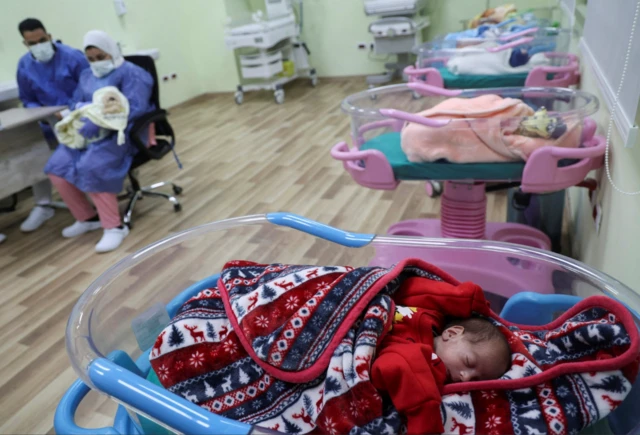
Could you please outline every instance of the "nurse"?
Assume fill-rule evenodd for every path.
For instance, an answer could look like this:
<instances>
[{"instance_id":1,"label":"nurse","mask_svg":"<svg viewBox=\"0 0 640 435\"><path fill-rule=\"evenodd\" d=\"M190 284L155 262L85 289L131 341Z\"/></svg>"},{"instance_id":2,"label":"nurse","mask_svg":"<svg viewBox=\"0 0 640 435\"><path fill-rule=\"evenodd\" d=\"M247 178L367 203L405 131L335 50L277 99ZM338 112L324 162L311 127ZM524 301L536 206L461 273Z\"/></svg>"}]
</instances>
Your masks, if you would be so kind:
<instances>
[{"instance_id":1,"label":"nurse","mask_svg":"<svg viewBox=\"0 0 640 435\"><path fill-rule=\"evenodd\" d=\"M63 237L69 238L102 228L104 234L94 249L98 252L108 252L118 248L130 231L122 224L118 207L117 194L122 190L124 181L137 150L129 138L129 133L135 119L155 108L150 101L153 84L151 74L124 59L116 42L105 32L94 30L86 34L84 40L84 50L91 69L83 72L73 98L77 106L91 103L94 91L107 86L116 86L128 100L130 106L129 123L127 129L127 143L118 146L115 130L103 139L89 143L86 149L72 149L60 144L45 166L45 171L69 208L76 222L62 231ZM85 119L85 124L79 131L86 139L98 136L101 128ZM87 195L91 198L97 212L88 200Z\"/></svg>"},{"instance_id":2,"label":"nurse","mask_svg":"<svg viewBox=\"0 0 640 435\"><path fill-rule=\"evenodd\" d=\"M19 97L25 108L32 108L46 106L69 106L73 104L72 99L73 94L78 84L81 73L89 68L89 64L81 51L60 43L53 42L51 35L47 33L43 24L38 19L28 18L21 22L18 27L23 39L23 43L30 51L19 60L17 72L17 81L19 89ZM51 184L48 179L32 186L36 206L32 210L29 216L19 228L24 232L35 231L47 220L53 217L54 209L50 207L52 201L51 194ZM49 142L57 143L50 126L46 124L41 124L43 133ZM57 118L61 118L63 114L59 114Z\"/></svg>"}]
</instances>

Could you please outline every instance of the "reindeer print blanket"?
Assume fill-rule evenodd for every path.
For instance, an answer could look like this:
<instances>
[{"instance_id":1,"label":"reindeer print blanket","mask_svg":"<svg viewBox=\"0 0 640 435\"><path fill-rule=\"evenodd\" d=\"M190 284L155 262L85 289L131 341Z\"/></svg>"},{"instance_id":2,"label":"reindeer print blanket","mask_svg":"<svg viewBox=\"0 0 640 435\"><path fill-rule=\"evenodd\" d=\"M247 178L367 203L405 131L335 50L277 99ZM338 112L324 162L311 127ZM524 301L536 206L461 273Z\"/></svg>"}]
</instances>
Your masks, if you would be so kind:
<instances>
[{"instance_id":1,"label":"reindeer print blanket","mask_svg":"<svg viewBox=\"0 0 640 435\"><path fill-rule=\"evenodd\" d=\"M267 265L244 261L231 261L223 268L217 286L203 291L188 300L158 337L150 355L152 367L164 388L210 411L229 418L286 433L387 434L404 432L403 420L388 399L376 391L368 377L377 347L390 329L395 311L394 295L407 278L416 276L458 285L458 281L421 260L408 259L389 268L374 267L310 266L275 264ZM463 435L480 434L570 434L598 421L621 403L630 390L638 371L639 335L630 313L620 304L606 297L597 296L585 299L550 325L536 327L508 324L492 312L489 317L507 336L512 352L512 367L500 380L444 385L440 416L446 433Z\"/></svg>"}]
</instances>

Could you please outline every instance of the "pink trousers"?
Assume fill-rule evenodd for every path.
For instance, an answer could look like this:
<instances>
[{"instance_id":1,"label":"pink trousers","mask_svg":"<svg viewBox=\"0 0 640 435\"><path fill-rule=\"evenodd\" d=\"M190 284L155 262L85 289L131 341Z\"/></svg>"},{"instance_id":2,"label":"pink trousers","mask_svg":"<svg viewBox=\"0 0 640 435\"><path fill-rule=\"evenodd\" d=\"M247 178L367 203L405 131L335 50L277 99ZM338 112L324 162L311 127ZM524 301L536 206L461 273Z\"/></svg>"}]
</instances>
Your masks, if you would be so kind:
<instances>
[{"instance_id":1,"label":"pink trousers","mask_svg":"<svg viewBox=\"0 0 640 435\"><path fill-rule=\"evenodd\" d=\"M87 198L87 194L91 199L96 207L101 226L105 229L111 229L121 226L121 220L118 206L117 195L112 193L90 193L86 194L63 178L49 174L49 177L73 216L78 221L87 221L95 216L96 212Z\"/></svg>"}]
</instances>

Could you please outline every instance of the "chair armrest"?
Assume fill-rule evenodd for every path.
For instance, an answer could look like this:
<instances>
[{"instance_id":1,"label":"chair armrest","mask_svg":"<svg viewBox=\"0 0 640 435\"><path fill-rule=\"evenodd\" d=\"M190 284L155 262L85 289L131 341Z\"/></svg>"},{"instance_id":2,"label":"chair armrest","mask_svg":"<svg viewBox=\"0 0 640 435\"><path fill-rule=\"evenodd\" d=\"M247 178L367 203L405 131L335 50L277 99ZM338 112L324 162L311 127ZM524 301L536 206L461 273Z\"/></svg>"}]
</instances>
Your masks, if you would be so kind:
<instances>
[{"instance_id":1,"label":"chair armrest","mask_svg":"<svg viewBox=\"0 0 640 435\"><path fill-rule=\"evenodd\" d=\"M174 139L174 133L167 121L167 117L168 113L163 109L159 109L143 115L134 121L132 128L130 132L130 137L132 141L137 148L139 152L144 153L150 158L156 160L162 157L162 155L154 151L153 147L149 147L141 141L140 136L145 133L145 131L151 123L158 123L165 120L164 126L168 131L163 133L166 135L171 136L173 143Z\"/></svg>"}]
</instances>

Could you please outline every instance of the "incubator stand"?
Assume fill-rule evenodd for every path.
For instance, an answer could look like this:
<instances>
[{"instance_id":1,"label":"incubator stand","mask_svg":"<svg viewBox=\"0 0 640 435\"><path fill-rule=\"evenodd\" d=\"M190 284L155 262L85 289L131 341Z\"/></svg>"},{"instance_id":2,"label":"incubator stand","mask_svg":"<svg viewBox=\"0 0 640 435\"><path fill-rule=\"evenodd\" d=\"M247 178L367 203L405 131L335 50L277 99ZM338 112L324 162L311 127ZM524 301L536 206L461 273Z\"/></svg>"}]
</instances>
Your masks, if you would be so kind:
<instances>
[{"instance_id":1,"label":"incubator stand","mask_svg":"<svg viewBox=\"0 0 640 435\"><path fill-rule=\"evenodd\" d=\"M381 18L371 23L368 29L370 34L374 37L376 54L397 55L397 62L386 63L384 73L367 77L367 83L371 88L391 82L394 78L402 76L402 72L411 63L410 58L416 46L421 43L423 30L430 25L430 20L427 14L429 3L423 0L364 0L365 12L367 16L380 16Z\"/></svg>"},{"instance_id":2,"label":"incubator stand","mask_svg":"<svg viewBox=\"0 0 640 435\"><path fill-rule=\"evenodd\" d=\"M208 224L173 235L128 256L102 274L83 294L73 310L67 326L66 341L71 362L80 379L69 389L58 406L55 419L56 433L92 434L159 433L161 429L142 415L174 431L193 434L243 434L272 432L220 417L146 380L150 370L149 353L156 337L184 302L199 291L215 285L217 275L228 260L243 259L263 263L274 262L315 265L388 266L408 256L427 259L461 281L474 280L488 292L494 311L499 312L508 298L510 303L502 313L512 321L533 319L538 322L549 318L559 310L558 301L575 301L590 295L604 295L617 299L638 312L640 308L640 297L622 283L577 261L547 252L516 245L484 241L472 241L379 236L342 231L286 212L236 218ZM103 393L120 404L112 428L84 429L74 424L74 413L90 389ZM633 433L640 421L640 414L631 412L623 405L598 427L598 433ZM524 297L524 309L530 318L513 317L514 305ZM516 293L532 290L532 283L536 283L539 295ZM633 391L626 402L634 401Z\"/></svg>"},{"instance_id":3,"label":"incubator stand","mask_svg":"<svg viewBox=\"0 0 640 435\"><path fill-rule=\"evenodd\" d=\"M589 172L602 166L605 144L604 138L595 135L596 124L588 117L597 111L599 101L592 95L584 92L557 88L511 88L453 91L417 83L378 88L352 95L344 100L342 108L351 118L352 149L344 142L338 143L331 151L332 158L343 162L344 167L359 184L373 189L392 190L403 180L446 181L441 203L442 219L424 219L399 222L387 230L390 235L402 235L492 240L521 244L550 250L550 240L544 233L531 227L514 223L494 223L486 221L487 198L485 192L485 182L505 183L508 188L518 184L525 193L545 193L558 191L582 183ZM483 134L496 133L520 124L522 118L428 119L414 114L433 107L450 97L471 98L488 94L519 99L536 109L544 107L581 132L572 136L575 148L548 146L535 149L527 161L491 163L451 163L443 160L419 163L409 161L402 148L401 131L407 121L433 128L447 128L448 134L456 135L470 129Z\"/></svg>"},{"instance_id":4,"label":"incubator stand","mask_svg":"<svg viewBox=\"0 0 640 435\"><path fill-rule=\"evenodd\" d=\"M439 39L424 44L417 49L417 65L407 67L404 72L410 82L421 82L440 87L455 89L464 89L474 87L507 87L511 86L544 87L568 87L579 82L580 73L579 58L568 52L572 33L567 29L545 28L534 27L520 32L503 35L494 40L480 39L470 39L454 41L447 41ZM485 64L489 56L496 56L496 62L503 60L504 51L523 47L535 47L548 58L548 64L536 66L529 71L496 75L485 75L455 74L447 68L448 62L453 58L471 65L478 59ZM488 48L482 47L472 50L480 44L493 42L499 45Z\"/></svg>"},{"instance_id":5,"label":"incubator stand","mask_svg":"<svg viewBox=\"0 0 640 435\"><path fill-rule=\"evenodd\" d=\"M237 54L240 79L241 83L237 87L234 97L238 106L244 102L244 94L251 91L266 90L273 90L276 103L283 104L285 99L284 85L299 78L309 78L313 87L317 85L318 79L316 70L310 65L308 48L301 38L303 9L302 0L297 0L300 24L297 20L291 0L266 0L266 17L261 10L252 15L246 12L235 19L228 18L228 23L225 32L225 43L230 50L245 50Z\"/></svg>"}]
</instances>

